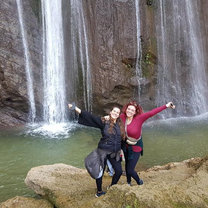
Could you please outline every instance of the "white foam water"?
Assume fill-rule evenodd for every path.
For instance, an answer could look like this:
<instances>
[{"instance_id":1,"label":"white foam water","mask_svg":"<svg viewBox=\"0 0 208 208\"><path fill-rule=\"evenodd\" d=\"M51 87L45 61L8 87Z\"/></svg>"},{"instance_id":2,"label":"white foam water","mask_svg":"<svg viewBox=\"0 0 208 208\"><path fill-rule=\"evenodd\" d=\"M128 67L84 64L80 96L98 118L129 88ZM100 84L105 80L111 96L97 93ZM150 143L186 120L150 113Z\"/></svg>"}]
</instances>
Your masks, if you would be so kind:
<instances>
[{"instance_id":1,"label":"white foam water","mask_svg":"<svg viewBox=\"0 0 208 208\"><path fill-rule=\"evenodd\" d=\"M78 127L78 124L70 122L66 123L53 123L48 124L44 123L41 123L29 125L28 124L26 132L23 132L27 135L29 135L35 137L40 137L46 139L62 139L69 138L72 131Z\"/></svg>"}]
</instances>

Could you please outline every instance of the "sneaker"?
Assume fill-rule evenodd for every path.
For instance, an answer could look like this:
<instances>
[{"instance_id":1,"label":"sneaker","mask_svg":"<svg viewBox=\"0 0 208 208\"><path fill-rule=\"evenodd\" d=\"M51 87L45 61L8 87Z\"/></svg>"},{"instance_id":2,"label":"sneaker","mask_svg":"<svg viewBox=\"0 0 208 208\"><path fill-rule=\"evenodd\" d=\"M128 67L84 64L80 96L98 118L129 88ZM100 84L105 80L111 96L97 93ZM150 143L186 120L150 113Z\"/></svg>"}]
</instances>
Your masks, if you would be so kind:
<instances>
[{"instance_id":1,"label":"sneaker","mask_svg":"<svg viewBox=\"0 0 208 208\"><path fill-rule=\"evenodd\" d=\"M109 176L113 177L114 173L113 173L109 171L108 174Z\"/></svg>"},{"instance_id":2,"label":"sneaker","mask_svg":"<svg viewBox=\"0 0 208 208\"><path fill-rule=\"evenodd\" d=\"M143 185L143 181L144 180L140 179L138 185Z\"/></svg>"},{"instance_id":3,"label":"sneaker","mask_svg":"<svg viewBox=\"0 0 208 208\"><path fill-rule=\"evenodd\" d=\"M126 172L124 171L122 171L122 175L125 176L126 176Z\"/></svg>"},{"instance_id":4,"label":"sneaker","mask_svg":"<svg viewBox=\"0 0 208 208\"><path fill-rule=\"evenodd\" d=\"M97 198L101 196L106 194L106 192L102 192L104 191L100 192L98 192L95 194L95 198L96 196Z\"/></svg>"},{"instance_id":5,"label":"sneaker","mask_svg":"<svg viewBox=\"0 0 208 208\"><path fill-rule=\"evenodd\" d=\"M130 186L132 186L131 183L131 182L126 183Z\"/></svg>"},{"instance_id":6,"label":"sneaker","mask_svg":"<svg viewBox=\"0 0 208 208\"><path fill-rule=\"evenodd\" d=\"M108 190L112 187L111 186L112 185L107 186L107 190Z\"/></svg>"}]
</instances>

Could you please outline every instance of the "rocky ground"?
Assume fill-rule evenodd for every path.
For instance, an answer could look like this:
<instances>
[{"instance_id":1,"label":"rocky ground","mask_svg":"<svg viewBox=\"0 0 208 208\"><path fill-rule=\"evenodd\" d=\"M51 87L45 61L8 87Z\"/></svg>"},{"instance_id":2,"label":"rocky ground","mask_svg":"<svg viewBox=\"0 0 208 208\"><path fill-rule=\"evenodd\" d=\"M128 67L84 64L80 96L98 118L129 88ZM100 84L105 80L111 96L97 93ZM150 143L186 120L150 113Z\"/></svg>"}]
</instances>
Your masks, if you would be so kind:
<instances>
[{"instance_id":1,"label":"rocky ground","mask_svg":"<svg viewBox=\"0 0 208 208\"><path fill-rule=\"evenodd\" d=\"M91 179L86 170L79 169L65 164L58 164L35 167L29 171L25 180L26 184L45 200L35 199L20 197L16 197L0 204L0 208L9 208L44 207L71 208L69 207L84 208L156 208L204 208L208 207L208 156L203 158L195 158L176 163L172 163L162 166L156 166L140 173L141 178L144 180L144 185L139 186L134 183L131 187L126 184L124 175L120 178L119 184L112 187L107 191L107 194L99 198L95 198L95 181ZM104 182L103 187L104 191L110 183L111 177L105 175L103 180ZM43 203L40 207L39 203Z\"/></svg>"}]
</instances>

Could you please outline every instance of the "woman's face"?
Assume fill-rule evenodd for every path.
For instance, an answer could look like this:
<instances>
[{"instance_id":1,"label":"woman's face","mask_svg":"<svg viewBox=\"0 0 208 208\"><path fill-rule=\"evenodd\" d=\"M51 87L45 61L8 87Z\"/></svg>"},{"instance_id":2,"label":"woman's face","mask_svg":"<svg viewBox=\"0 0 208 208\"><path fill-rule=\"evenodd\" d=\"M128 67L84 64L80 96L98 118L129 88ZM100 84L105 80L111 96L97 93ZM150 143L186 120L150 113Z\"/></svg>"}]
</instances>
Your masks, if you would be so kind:
<instances>
[{"instance_id":1,"label":"woman's face","mask_svg":"<svg viewBox=\"0 0 208 208\"><path fill-rule=\"evenodd\" d=\"M129 105L126 110L126 116L129 117L133 117L136 113L136 107L132 105Z\"/></svg>"},{"instance_id":2,"label":"woman's face","mask_svg":"<svg viewBox=\"0 0 208 208\"><path fill-rule=\"evenodd\" d=\"M115 120L119 117L120 113L120 109L116 107L114 107L110 113L111 118Z\"/></svg>"}]
</instances>

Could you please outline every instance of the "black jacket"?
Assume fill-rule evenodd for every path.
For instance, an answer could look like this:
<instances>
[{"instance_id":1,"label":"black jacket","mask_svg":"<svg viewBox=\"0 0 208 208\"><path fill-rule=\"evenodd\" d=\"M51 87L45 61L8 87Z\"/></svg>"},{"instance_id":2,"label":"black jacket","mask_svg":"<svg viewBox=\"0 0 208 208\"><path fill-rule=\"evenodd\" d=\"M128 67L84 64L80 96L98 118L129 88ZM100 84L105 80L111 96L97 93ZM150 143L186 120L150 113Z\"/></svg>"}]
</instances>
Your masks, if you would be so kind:
<instances>
[{"instance_id":1,"label":"black jacket","mask_svg":"<svg viewBox=\"0 0 208 208\"><path fill-rule=\"evenodd\" d=\"M104 122L101 119L101 117L96 116L88 112L84 111L83 110L79 116L78 123L84 125L92 127L98 128L101 130L101 134L102 136L98 144L98 148L114 153L115 153L121 150L121 139L122 141L120 128L117 122L113 128L113 132L110 134L108 131L109 127L109 123L108 121Z\"/></svg>"},{"instance_id":2,"label":"black jacket","mask_svg":"<svg viewBox=\"0 0 208 208\"><path fill-rule=\"evenodd\" d=\"M97 148L88 155L85 159L85 166L87 170L91 177L95 179L100 178L103 173L105 165L105 159L108 153L108 152L102 150Z\"/></svg>"}]
</instances>

